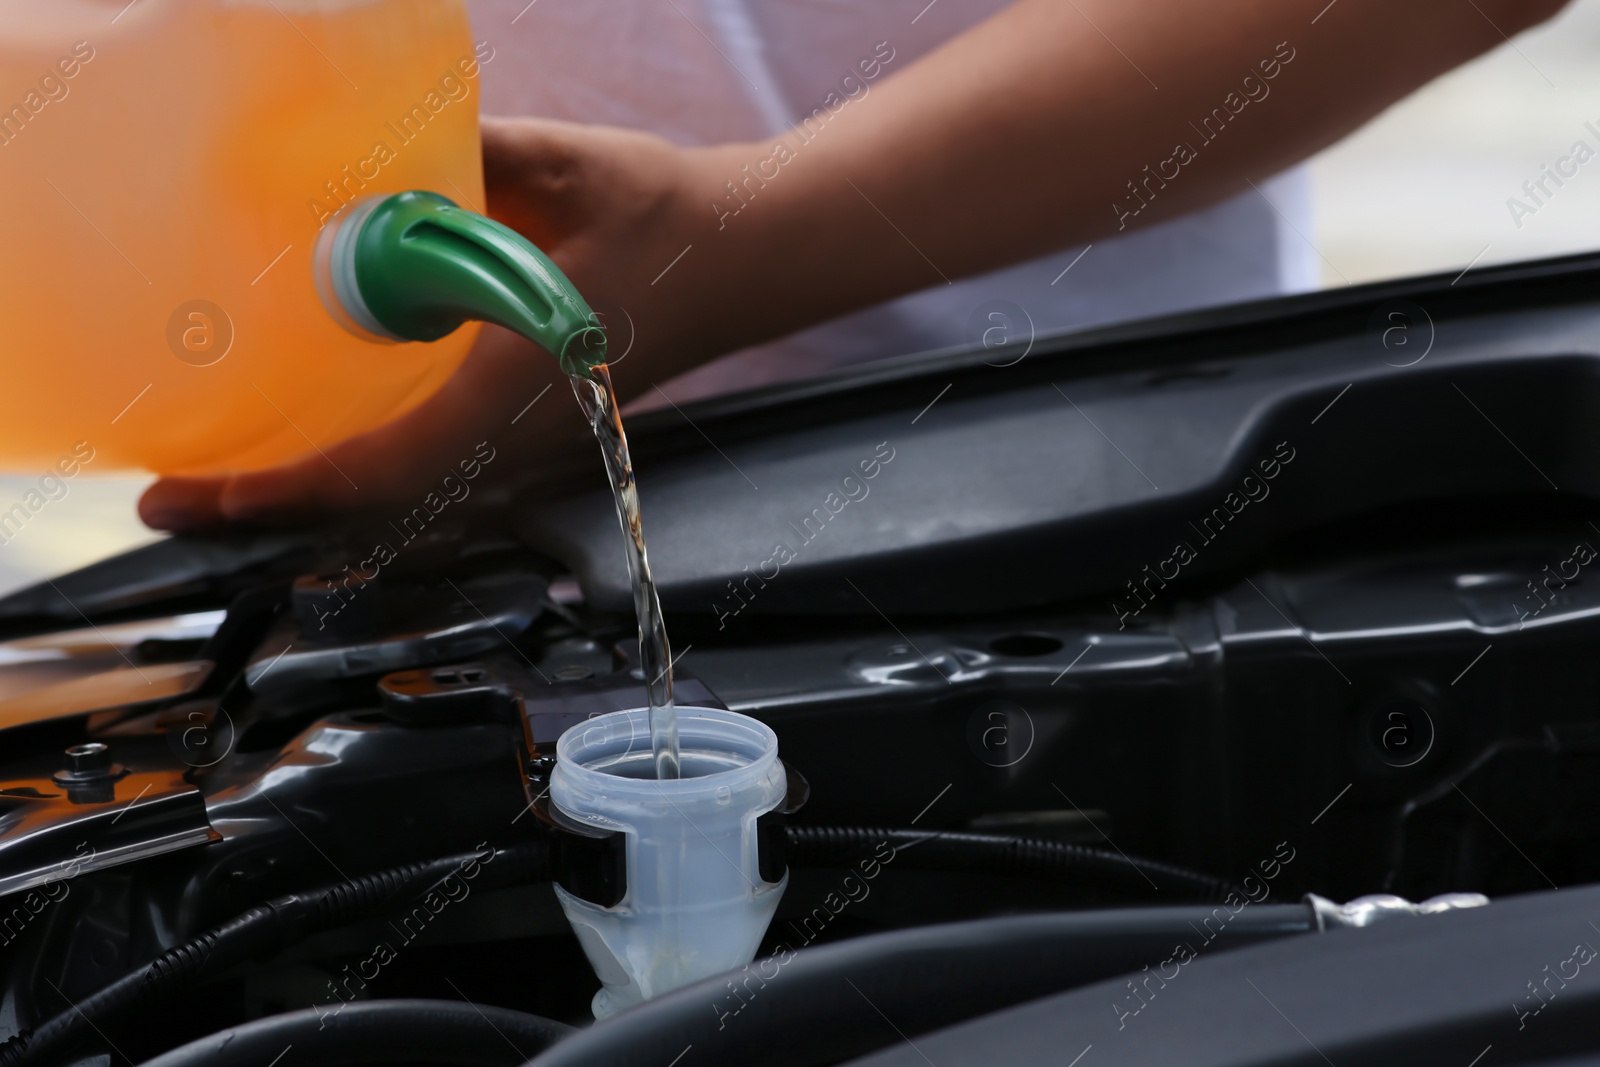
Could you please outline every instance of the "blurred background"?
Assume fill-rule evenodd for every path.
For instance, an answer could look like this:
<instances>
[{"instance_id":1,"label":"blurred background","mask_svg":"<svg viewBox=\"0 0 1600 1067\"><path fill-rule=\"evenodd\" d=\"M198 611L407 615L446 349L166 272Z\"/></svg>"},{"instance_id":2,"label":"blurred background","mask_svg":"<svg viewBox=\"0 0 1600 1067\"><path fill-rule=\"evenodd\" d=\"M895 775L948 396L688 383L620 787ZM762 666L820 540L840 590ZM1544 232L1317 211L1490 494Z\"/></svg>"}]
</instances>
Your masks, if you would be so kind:
<instances>
[{"instance_id":1,"label":"blurred background","mask_svg":"<svg viewBox=\"0 0 1600 1067\"><path fill-rule=\"evenodd\" d=\"M1600 157L1583 168L1518 227L1506 202L1514 196L1528 202L1521 186L1583 140L1600 153L1600 138L1583 127L1600 121L1600 0L1576 0L1560 17L1432 83L1311 161L1315 228L1305 236L1316 248L1324 287L1600 249ZM70 480L68 496L50 503L8 542L0 543L0 594L156 539L137 519L134 506L149 478L85 476ZM19 500L38 480L38 474L0 477L0 513Z\"/></svg>"},{"instance_id":2,"label":"blurred background","mask_svg":"<svg viewBox=\"0 0 1600 1067\"><path fill-rule=\"evenodd\" d=\"M1513 196L1526 200L1521 184L1538 177L1581 138L1600 153L1600 138L1583 127L1590 121L1600 130L1600 1L1576 0L1559 17L1435 81L1312 161L1316 244L1322 256L1322 283L1330 287L1421 273L1463 269L1479 255L1478 265L1586 251L1600 247L1600 157L1586 166L1518 228L1506 203Z\"/></svg>"}]
</instances>

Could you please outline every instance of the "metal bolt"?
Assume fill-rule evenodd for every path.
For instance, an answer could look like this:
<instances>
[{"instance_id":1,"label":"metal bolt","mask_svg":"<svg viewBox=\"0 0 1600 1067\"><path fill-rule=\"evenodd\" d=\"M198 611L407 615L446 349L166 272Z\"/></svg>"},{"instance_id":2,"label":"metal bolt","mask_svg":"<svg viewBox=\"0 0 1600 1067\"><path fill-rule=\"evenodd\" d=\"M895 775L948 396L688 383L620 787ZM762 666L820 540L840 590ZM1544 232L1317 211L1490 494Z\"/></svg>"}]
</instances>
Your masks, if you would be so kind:
<instances>
[{"instance_id":1,"label":"metal bolt","mask_svg":"<svg viewBox=\"0 0 1600 1067\"><path fill-rule=\"evenodd\" d=\"M53 778L56 784L68 788L70 792L74 787L106 785L128 774L126 768L113 763L109 746L100 742L91 742L68 747L65 751L67 766L56 772Z\"/></svg>"},{"instance_id":2,"label":"metal bolt","mask_svg":"<svg viewBox=\"0 0 1600 1067\"><path fill-rule=\"evenodd\" d=\"M99 742L91 742L66 748L69 769L75 776L92 777L109 772L112 765L110 750L106 744Z\"/></svg>"}]
</instances>

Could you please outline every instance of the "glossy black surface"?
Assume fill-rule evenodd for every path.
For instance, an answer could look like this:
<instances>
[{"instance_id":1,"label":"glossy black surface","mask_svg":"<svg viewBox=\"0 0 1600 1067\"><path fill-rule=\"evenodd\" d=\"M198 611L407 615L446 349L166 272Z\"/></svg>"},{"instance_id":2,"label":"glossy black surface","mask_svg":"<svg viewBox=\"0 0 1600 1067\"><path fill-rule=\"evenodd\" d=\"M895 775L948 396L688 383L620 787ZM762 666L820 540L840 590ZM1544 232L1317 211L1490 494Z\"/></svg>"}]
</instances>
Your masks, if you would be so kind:
<instances>
[{"instance_id":1,"label":"glossy black surface","mask_svg":"<svg viewBox=\"0 0 1600 1067\"><path fill-rule=\"evenodd\" d=\"M1361 287L1035 341L1026 359L996 367L982 349L865 367L818 384L698 405L634 420L644 514L667 610L721 618L731 627L774 613L940 614L1010 609L1090 595L1107 607L1187 541L1196 558L1180 567L1184 583L1228 571L1315 528L1404 503L1446 499L1503 512L1496 499L1541 498L1563 505L1600 496L1600 441L1591 415L1600 399L1596 260L1578 259ZM521 531L577 572L592 603L619 610L627 603L624 575L603 531L610 517L603 495L595 492L528 508ZM869 480L858 466L891 452Z\"/></svg>"},{"instance_id":2,"label":"glossy black surface","mask_svg":"<svg viewBox=\"0 0 1600 1067\"><path fill-rule=\"evenodd\" d=\"M1600 264L1585 258L1322 295L1037 343L1023 362L995 368L982 350L865 369L839 380L694 406L636 420L645 516L687 688L772 724L785 762L806 772L812 799L794 822L1043 834L1192 868L1240 884L1273 865L1271 900L1477 890L1499 897L1600 881L1600 615L1595 355ZM57 698L121 663L109 700L44 699L48 715L0 736L0 906L0 1030L17 1030L212 924L293 889L540 833L526 777L567 724L638 701L616 523L604 496L544 489L523 498L518 542L508 512L430 532L374 588L348 588L348 612L325 633L316 575L338 574L364 543L350 531L216 541L171 540L0 601L7 636L228 609L210 638L108 640L74 670L51 666ZM374 995L457 996L577 1018L595 984L546 885L465 900L371 983ZM891 870L828 928L824 940L1004 912L1171 902L1171 888L1048 884L995 872ZM329 983L391 936L379 924L322 937L225 979L126 1038L135 1057L261 1014L327 1003ZM106 742L122 774L75 801L55 779L70 744ZM838 896L838 873L795 869L772 937ZM748 578L821 505L830 515L774 576ZM0 693L35 688L33 650L11 642ZM1400 300L1426 346L1398 348L1386 308ZM129 671L193 676L168 692L123 686ZM587 602L548 591L567 569L581 578ZM24 901L48 883L68 888L36 909Z\"/></svg>"}]
</instances>

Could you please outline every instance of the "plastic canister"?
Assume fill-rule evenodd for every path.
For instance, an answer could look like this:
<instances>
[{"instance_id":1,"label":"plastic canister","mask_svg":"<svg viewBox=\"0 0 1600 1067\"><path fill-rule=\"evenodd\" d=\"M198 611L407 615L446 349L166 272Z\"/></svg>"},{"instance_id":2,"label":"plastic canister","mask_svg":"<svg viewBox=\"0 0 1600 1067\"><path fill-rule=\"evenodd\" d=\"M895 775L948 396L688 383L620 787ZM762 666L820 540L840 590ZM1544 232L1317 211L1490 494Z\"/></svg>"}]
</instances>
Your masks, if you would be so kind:
<instances>
[{"instance_id":1,"label":"plastic canister","mask_svg":"<svg viewBox=\"0 0 1600 1067\"><path fill-rule=\"evenodd\" d=\"M426 344L377 345L348 334L321 306L312 277L318 232L346 205L371 194L430 189L476 211L484 208L477 116L480 75L494 50L474 44L462 0L55 0L0 6L0 241L0 376L0 468L27 469L93 450L91 472L140 468L171 474L257 468L326 447L396 417L434 392L466 355L475 327Z\"/></svg>"}]
</instances>

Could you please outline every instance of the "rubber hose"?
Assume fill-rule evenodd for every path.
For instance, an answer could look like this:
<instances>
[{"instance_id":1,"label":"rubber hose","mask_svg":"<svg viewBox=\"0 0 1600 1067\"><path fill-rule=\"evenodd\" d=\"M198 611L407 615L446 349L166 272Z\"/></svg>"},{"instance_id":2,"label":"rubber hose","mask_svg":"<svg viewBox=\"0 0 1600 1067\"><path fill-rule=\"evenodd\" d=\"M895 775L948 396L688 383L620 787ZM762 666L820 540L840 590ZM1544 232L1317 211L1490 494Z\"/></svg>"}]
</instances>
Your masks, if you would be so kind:
<instances>
[{"instance_id":1,"label":"rubber hose","mask_svg":"<svg viewBox=\"0 0 1600 1067\"><path fill-rule=\"evenodd\" d=\"M1217 877L1156 861L1130 858L1123 854L1060 841L956 831L927 831L857 827L790 826L786 828L789 863L799 867L851 866L885 842L895 847L895 866L933 870L968 870L986 873L1058 879L1076 877L1146 890L1155 885L1161 893L1173 889L1182 897L1219 903L1238 890Z\"/></svg>"},{"instance_id":2,"label":"rubber hose","mask_svg":"<svg viewBox=\"0 0 1600 1067\"><path fill-rule=\"evenodd\" d=\"M527 1067L659 1067L677 1051L693 1045L695 1067L817 1067L843 1062L894 1042L1039 997L1130 972L1152 995L1162 986L1161 971L1182 966L1174 960L1183 945L1198 956L1316 930L1312 909L1306 904L1240 905L1238 910L1192 906L1079 912L989 919L890 932L779 954L659 997L571 1036L532 1061Z\"/></svg>"},{"instance_id":3,"label":"rubber hose","mask_svg":"<svg viewBox=\"0 0 1600 1067\"><path fill-rule=\"evenodd\" d=\"M252 1067L274 1062L291 1046L295 1052L282 1066L313 1064L319 1067L386 1067L403 1064L425 1064L431 1067L514 1067L573 1032L573 1028L545 1018L511 1010L456 1001L399 999L348 1003L336 1011L303 1010L264 1018L204 1037L145 1062L145 1067Z\"/></svg>"},{"instance_id":4,"label":"rubber hose","mask_svg":"<svg viewBox=\"0 0 1600 1067\"><path fill-rule=\"evenodd\" d=\"M476 873L469 876L478 888L491 888L549 879L548 845L543 841L485 853L469 853L401 866L321 888L287 895L250 909L231 920L165 952L148 963L29 1030L24 1030L0 1046L0 1067L48 1064L131 1011L151 1008L208 977L321 932L382 915L401 903L418 899L450 878L476 865Z\"/></svg>"}]
</instances>

